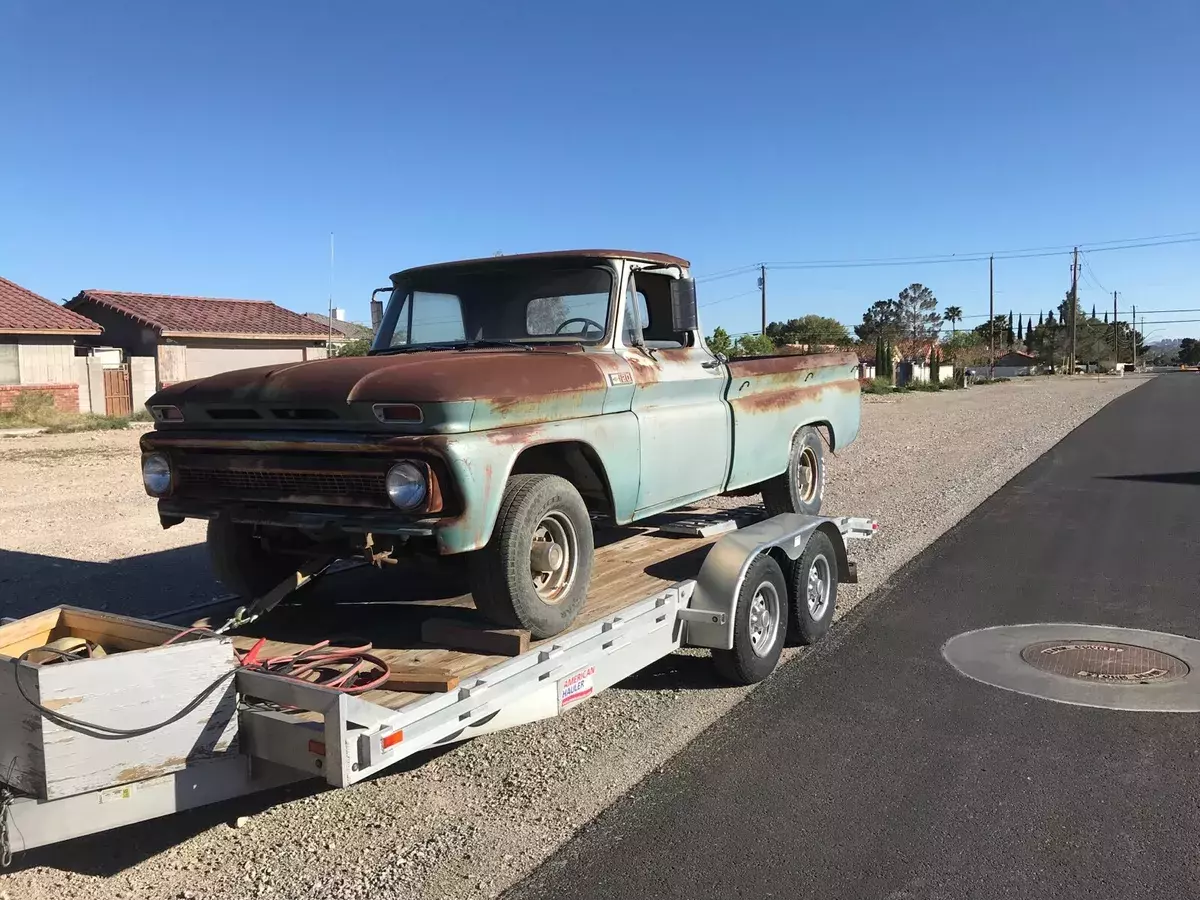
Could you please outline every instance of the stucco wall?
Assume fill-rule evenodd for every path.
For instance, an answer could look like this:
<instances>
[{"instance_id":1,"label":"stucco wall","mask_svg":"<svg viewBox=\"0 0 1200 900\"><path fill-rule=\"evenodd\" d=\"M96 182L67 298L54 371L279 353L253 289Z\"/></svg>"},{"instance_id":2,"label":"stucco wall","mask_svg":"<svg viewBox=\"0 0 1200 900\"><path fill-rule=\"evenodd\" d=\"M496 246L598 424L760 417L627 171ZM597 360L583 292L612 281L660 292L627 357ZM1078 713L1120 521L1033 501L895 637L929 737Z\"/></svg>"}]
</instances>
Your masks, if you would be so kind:
<instances>
[{"instance_id":1,"label":"stucco wall","mask_svg":"<svg viewBox=\"0 0 1200 900\"><path fill-rule=\"evenodd\" d=\"M18 359L20 382L24 384L76 384L74 342L69 338L60 338L22 335L18 343Z\"/></svg>"}]
</instances>

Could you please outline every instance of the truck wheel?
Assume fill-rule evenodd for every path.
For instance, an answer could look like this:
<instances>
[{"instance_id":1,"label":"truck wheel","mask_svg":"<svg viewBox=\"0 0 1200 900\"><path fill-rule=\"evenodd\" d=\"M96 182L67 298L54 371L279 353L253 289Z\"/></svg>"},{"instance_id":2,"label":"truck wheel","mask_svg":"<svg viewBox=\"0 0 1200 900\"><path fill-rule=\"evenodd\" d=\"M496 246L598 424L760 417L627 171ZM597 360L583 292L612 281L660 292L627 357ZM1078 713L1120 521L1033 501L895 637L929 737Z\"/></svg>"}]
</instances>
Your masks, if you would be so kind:
<instances>
[{"instance_id":1,"label":"truck wheel","mask_svg":"<svg viewBox=\"0 0 1200 900\"><path fill-rule=\"evenodd\" d=\"M264 548L259 538L254 535L252 526L232 522L223 518L208 521L206 541L211 566L216 578L230 591L247 600L255 599L271 590L297 568L298 563L289 557L271 553Z\"/></svg>"},{"instance_id":2,"label":"truck wheel","mask_svg":"<svg viewBox=\"0 0 1200 900\"><path fill-rule=\"evenodd\" d=\"M567 479L547 474L513 475L507 483L490 543L472 556L472 588L477 609L499 626L526 628L534 639L544 639L563 632L575 619L585 604L593 564L594 546L590 515L580 494Z\"/></svg>"},{"instance_id":3,"label":"truck wheel","mask_svg":"<svg viewBox=\"0 0 1200 900\"><path fill-rule=\"evenodd\" d=\"M822 504L825 476L821 440L817 430L810 425L800 429L793 438L790 451L787 471L763 484L762 495L767 512L771 516L787 513L818 515Z\"/></svg>"},{"instance_id":4,"label":"truck wheel","mask_svg":"<svg viewBox=\"0 0 1200 900\"><path fill-rule=\"evenodd\" d=\"M813 645L822 638L832 622L836 606L838 579L838 567L833 543L825 532L818 530L811 535L804 551L791 567L789 607L790 611L789 636L801 645Z\"/></svg>"},{"instance_id":5,"label":"truck wheel","mask_svg":"<svg viewBox=\"0 0 1200 900\"><path fill-rule=\"evenodd\" d=\"M771 674L777 666L785 642L787 627L787 588L782 569L772 557L761 554L750 566L738 595L735 615L733 645L731 650L713 650L713 660L720 676L735 684L748 685L761 681Z\"/></svg>"}]
</instances>

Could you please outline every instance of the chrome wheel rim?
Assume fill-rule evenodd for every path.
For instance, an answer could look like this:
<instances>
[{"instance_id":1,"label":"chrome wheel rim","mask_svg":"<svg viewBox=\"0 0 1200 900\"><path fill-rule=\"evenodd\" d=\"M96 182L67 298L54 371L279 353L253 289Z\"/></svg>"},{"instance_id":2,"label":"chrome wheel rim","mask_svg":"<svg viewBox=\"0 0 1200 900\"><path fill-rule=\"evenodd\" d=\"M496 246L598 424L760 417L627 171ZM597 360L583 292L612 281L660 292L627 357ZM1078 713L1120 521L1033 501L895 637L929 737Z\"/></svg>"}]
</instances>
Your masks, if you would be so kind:
<instances>
[{"instance_id":1,"label":"chrome wheel rim","mask_svg":"<svg viewBox=\"0 0 1200 900\"><path fill-rule=\"evenodd\" d=\"M757 657L764 657L770 652L776 641L781 619L779 593L771 582L762 582L750 600L749 621L749 638L752 651Z\"/></svg>"},{"instance_id":2,"label":"chrome wheel rim","mask_svg":"<svg viewBox=\"0 0 1200 900\"><path fill-rule=\"evenodd\" d=\"M826 612L830 603L831 587L832 583L829 563L825 556L816 556L809 567L806 590L806 600L810 617L819 620Z\"/></svg>"},{"instance_id":3,"label":"chrome wheel rim","mask_svg":"<svg viewBox=\"0 0 1200 900\"><path fill-rule=\"evenodd\" d=\"M795 479L797 487L797 492L802 501L806 503L810 502L814 499L817 488L817 478L818 464L815 451L806 446L797 457Z\"/></svg>"},{"instance_id":4,"label":"chrome wheel rim","mask_svg":"<svg viewBox=\"0 0 1200 900\"><path fill-rule=\"evenodd\" d=\"M534 530L530 548L530 571L534 587L540 599L547 604L557 604L571 588L575 579L578 557L578 540L575 528L567 515L556 510L546 514Z\"/></svg>"}]
</instances>

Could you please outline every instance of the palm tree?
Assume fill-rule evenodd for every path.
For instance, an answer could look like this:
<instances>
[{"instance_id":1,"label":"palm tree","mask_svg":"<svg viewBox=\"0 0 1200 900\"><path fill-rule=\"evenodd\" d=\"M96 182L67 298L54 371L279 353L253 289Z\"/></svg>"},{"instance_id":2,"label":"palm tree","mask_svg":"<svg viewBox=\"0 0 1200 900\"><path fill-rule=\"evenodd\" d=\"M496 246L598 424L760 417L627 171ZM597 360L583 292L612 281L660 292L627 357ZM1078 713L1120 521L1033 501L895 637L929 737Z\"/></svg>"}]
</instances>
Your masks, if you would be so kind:
<instances>
[{"instance_id":1,"label":"palm tree","mask_svg":"<svg viewBox=\"0 0 1200 900\"><path fill-rule=\"evenodd\" d=\"M954 306L947 306L944 311L944 318L951 322L953 331L956 335L956 322L963 320L963 313L960 307Z\"/></svg>"}]
</instances>

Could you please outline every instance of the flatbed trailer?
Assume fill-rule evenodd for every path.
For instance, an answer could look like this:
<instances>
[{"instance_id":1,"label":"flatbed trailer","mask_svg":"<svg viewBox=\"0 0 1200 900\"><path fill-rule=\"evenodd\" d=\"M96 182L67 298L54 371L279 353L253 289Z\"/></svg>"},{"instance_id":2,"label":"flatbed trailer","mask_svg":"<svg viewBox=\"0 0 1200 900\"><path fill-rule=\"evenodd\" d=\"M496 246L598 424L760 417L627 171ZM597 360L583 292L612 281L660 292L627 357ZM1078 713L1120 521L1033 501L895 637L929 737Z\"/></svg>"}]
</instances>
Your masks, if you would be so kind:
<instances>
[{"instance_id":1,"label":"flatbed trailer","mask_svg":"<svg viewBox=\"0 0 1200 900\"><path fill-rule=\"evenodd\" d=\"M406 648L374 650L395 670L435 669L452 675L447 690L432 692L377 690L356 695L246 667L235 671L237 736L228 753L188 763L179 770L50 799L22 796L6 786L0 770L0 863L19 852L310 779L323 779L335 788L353 785L423 751L562 714L684 646L712 648L724 674L735 683L755 683L773 672L786 637L812 643L832 619L838 584L858 580L846 542L873 537L877 525L871 519L788 514L767 518L753 508L732 513L684 513L601 537L587 607L574 629L511 655L464 651L419 641ZM244 651L257 643L263 655L283 655L308 645L283 639L268 624L321 616L302 606L283 608L220 638ZM406 615L471 616L470 595L450 595L368 609L371 616L385 616L379 609L404 610ZM195 608L166 617L172 625L206 624L229 611L218 605L209 610ZM19 727L14 711L0 703L0 730ZM300 571L295 583L302 586L313 573ZM802 633L816 618L825 624L809 633ZM93 665L84 659L62 665Z\"/></svg>"}]
</instances>

